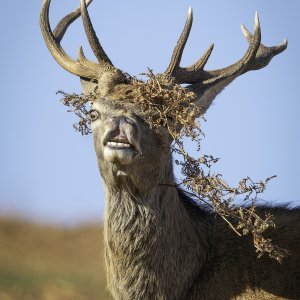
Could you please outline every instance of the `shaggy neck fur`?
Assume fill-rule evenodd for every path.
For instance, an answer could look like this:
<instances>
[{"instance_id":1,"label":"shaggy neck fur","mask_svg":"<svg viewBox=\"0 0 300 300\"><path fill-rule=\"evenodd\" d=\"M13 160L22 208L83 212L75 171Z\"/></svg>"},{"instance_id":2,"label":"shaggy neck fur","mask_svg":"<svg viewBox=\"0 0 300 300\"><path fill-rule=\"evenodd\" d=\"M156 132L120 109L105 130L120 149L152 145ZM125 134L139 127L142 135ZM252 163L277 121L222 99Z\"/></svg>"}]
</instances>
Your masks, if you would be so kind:
<instances>
[{"instance_id":1,"label":"shaggy neck fur","mask_svg":"<svg viewBox=\"0 0 300 300\"><path fill-rule=\"evenodd\" d=\"M206 232L203 228L197 228L190 218L178 196L177 189L156 184L145 192L139 192L129 179L125 177L114 182L106 182L105 242L106 246L105 254L109 288L115 299L185 299L195 277L202 269L202 263L206 260L203 256L207 251L206 238L199 235L199 231ZM173 182L173 172L171 168L164 175L164 182ZM147 175L140 180L147 182ZM179 273L186 274L178 277ZM102 173L105 182L106 176ZM181 282L183 277L186 282Z\"/></svg>"},{"instance_id":2,"label":"shaggy neck fur","mask_svg":"<svg viewBox=\"0 0 300 300\"><path fill-rule=\"evenodd\" d=\"M104 224L105 253L108 287L114 298L120 300L143 299L175 300L190 299L196 300L235 299L241 300L272 299L276 296L284 296L279 299L300 299L299 264L299 221L300 215L298 210L278 209L265 209L275 215L278 230L270 230L267 235L282 248L286 247L294 254L287 258L282 265L267 257L257 258L250 237L238 237L220 219L213 216L208 212L196 206L175 188L166 185L174 184L171 153L162 151L147 152L147 159L141 158L131 164L123 166L106 162L102 157L98 156L100 171L105 183L106 197L106 206Z\"/></svg>"}]
</instances>

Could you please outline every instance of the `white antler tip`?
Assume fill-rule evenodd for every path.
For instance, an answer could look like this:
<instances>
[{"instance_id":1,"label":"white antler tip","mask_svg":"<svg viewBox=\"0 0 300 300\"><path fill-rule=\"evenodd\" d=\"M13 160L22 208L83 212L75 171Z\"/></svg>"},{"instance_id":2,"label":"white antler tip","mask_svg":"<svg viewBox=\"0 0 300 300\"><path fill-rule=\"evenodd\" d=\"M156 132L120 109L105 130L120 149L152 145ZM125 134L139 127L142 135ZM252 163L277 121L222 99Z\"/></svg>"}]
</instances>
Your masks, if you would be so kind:
<instances>
[{"instance_id":1,"label":"white antler tip","mask_svg":"<svg viewBox=\"0 0 300 300\"><path fill-rule=\"evenodd\" d=\"M193 14L193 10L191 6L190 6L188 10L188 14L189 16Z\"/></svg>"},{"instance_id":2,"label":"white antler tip","mask_svg":"<svg viewBox=\"0 0 300 300\"><path fill-rule=\"evenodd\" d=\"M247 34L245 26L242 24L241 25L241 29L245 37L247 36Z\"/></svg>"},{"instance_id":3,"label":"white antler tip","mask_svg":"<svg viewBox=\"0 0 300 300\"><path fill-rule=\"evenodd\" d=\"M241 29L243 34L248 41L250 41L251 37L251 35L247 29L242 23L241 25Z\"/></svg>"},{"instance_id":4,"label":"white antler tip","mask_svg":"<svg viewBox=\"0 0 300 300\"><path fill-rule=\"evenodd\" d=\"M260 26L259 16L257 10L255 13L255 26L258 27Z\"/></svg>"},{"instance_id":5,"label":"white antler tip","mask_svg":"<svg viewBox=\"0 0 300 300\"><path fill-rule=\"evenodd\" d=\"M283 45L287 46L288 45L288 41L287 38L285 38L283 44Z\"/></svg>"}]
</instances>

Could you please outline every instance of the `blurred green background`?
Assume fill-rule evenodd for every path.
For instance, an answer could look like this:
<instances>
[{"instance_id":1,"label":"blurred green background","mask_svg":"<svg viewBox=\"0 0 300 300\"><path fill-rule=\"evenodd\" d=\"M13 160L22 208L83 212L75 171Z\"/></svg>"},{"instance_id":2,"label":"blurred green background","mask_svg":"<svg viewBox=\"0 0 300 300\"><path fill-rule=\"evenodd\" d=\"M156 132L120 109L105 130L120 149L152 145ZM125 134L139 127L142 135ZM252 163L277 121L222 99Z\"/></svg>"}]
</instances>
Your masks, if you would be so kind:
<instances>
[{"instance_id":1,"label":"blurred green background","mask_svg":"<svg viewBox=\"0 0 300 300\"><path fill-rule=\"evenodd\" d=\"M83 225L71 228L64 228L53 226L36 224L18 220L1 218L0 221L0 300L82 300L111 299L106 289L103 255L102 229L100 225Z\"/></svg>"}]
</instances>

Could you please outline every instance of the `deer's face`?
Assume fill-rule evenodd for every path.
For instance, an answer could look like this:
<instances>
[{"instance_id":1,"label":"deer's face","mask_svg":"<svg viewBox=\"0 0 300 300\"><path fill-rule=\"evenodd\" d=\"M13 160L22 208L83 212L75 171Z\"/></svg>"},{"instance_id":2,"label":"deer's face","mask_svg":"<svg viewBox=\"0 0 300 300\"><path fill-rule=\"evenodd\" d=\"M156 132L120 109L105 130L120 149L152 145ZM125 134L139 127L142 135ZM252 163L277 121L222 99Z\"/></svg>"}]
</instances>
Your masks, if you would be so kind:
<instances>
[{"instance_id":1,"label":"deer's face","mask_svg":"<svg viewBox=\"0 0 300 300\"><path fill-rule=\"evenodd\" d=\"M100 165L107 164L101 169L102 175L109 169L111 165L129 168L133 177L138 178L142 176L157 178L156 170L159 164L163 169L167 164L171 165L170 160L170 151L162 151L164 147L169 146L170 142L166 133L162 131L161 138L143 122L134 108L116 101L98 100L92 105L92 116L93 120L92 127L96 151ZM54 31L50 28L49 19L49 9L51 0L43 0L40 18L41 31L47 46L53 57L64 69L81 78L83 91L94 92L92 86L96 84L98 92L104 97L108 96L117 84L128 83L128 76L115 67L103 49L92 25L87 8L93 0L81 0L80 8L66 16L59 22ZM195 103L200 106L203 113L209 107L216 95L237 77L250 70L257 70L267 65L275 55L279 54L287 48L287 39L282 45L267 47L261 44L261 30L257 13L255 19L254 33L252 34L242 25L242 31L249 43L247 51L243 58L228 67L210 71L203 70L213 49L213 44L195 64L188 67L180 67L181 57L191 29L193 17L190 7L185 26L173 52L170 64L164 73L164 77L172 79L172 83L186 84L188 89L196 94ZM79 56L76 60L67 55L60 43L69 25L79 17L81 16L89 42L98 62L96 63L87 59L81 47L79 51Z\"/></svg>"},{"instance_id":2,"label":"deer's face","mask_svg":"<svg viewBox=\"0 0 300 300\"><path fill-rule=\"evenodd\" d=\"M163 148L167 148L169 144L167 135L163 131L159 135L146 124L136 107L131 104L109 99L99 99L91 105L90 115L92 122L92 128L96 153L100 163L106 163L113 164L120 167L144 165L145 163L154 164L159 161L163 155Z\"/></svg>"}]
</instances>

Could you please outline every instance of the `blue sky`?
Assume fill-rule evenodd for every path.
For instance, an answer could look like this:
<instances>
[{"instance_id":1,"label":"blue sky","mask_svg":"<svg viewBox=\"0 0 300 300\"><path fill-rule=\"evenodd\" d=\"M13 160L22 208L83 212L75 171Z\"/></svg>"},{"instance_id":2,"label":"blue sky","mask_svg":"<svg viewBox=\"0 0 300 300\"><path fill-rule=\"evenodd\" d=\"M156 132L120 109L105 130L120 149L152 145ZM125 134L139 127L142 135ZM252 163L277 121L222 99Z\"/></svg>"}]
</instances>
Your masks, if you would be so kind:
<instances>
[{"instance_id":1,"label":"blue sky","mask_svg":"<svg viewBox=\"0 0 300 300\"><path fill-rule=\"evenodd\" d=\"M300 167L300 128L299 74L300 66L299 53L300 3L296 1L267 1L255 0L201 1L197 0L109 1L94 0L90 7L91 18L103 45L115 65L133 75L145 72L148 66L156 72L162 72L167 66L174 46L184 24L188 7L192 5L194 12L194 24L182 61L183 66L191 64L214 42L215 48L207 65L207 69L214 69L229 65L242 57L248 46L240 30L240 24L244 23L252 31L255 11L259 11L262 30L262 40L267 45L281 43L286 36L289 41L289 47L284 53L273 59L269 66L262 70L245 74L219 95L206 115L207 122L203 124L206 135L201 152L222 158L213 170L222 173L229 184L236 184L239 179L248 175L255 179L261 179L276 174L277 178L270 183L268 190L261 198L275 202L291 201L300 205L299 173ZM4 1L0 14L1 48L1 105L0 190L0 214L20 215L41 221L71 224L101 219L104 203L104 196L101 179L98 170L91 137L82 137L72 129L74 117L66 111L55 92L61 89L70 92L80 92L79 80L59 67L46 49L39 30L39 12L42 1ZM92 57L79 19L68 31L63 42L64 47L71 56L76 57L78 46L83 45L86 55ZM80 5L78 0L52 1L51 23L54 27L61 17Z\"/></svg>"}]
</instances>

